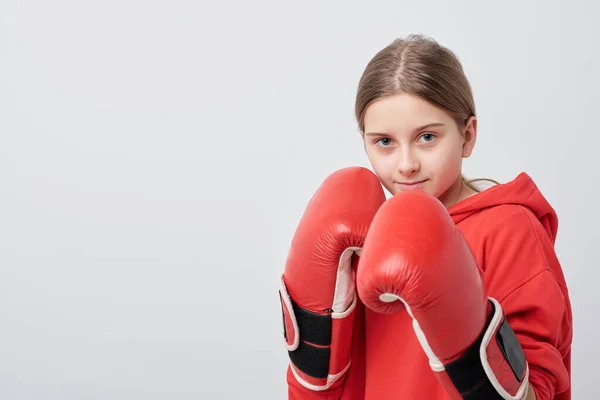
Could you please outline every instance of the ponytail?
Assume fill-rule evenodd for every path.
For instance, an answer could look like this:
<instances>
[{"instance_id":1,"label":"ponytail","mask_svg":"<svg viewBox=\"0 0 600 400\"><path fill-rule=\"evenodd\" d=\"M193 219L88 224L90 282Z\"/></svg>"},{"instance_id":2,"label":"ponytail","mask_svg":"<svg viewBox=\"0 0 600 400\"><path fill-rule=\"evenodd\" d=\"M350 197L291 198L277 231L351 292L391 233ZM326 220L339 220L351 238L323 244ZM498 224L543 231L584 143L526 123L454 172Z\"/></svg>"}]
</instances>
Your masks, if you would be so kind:
<instances>
[{"instance_id":1,"label":"ponytail","mask_svg":"<svg viewBox=\"0 0 600 400\"><path fill-rule=\"evenodd\" d=\"M475 182L484 181L490 182L494 184L499 185L500 183L492 179L485 178L469 179L469 180L462 176L462 180L466 185L468 187L472 190L478 193L482 191L480 187L479 189L476 185L474 185Z\"/></svg>"}]
</instances>

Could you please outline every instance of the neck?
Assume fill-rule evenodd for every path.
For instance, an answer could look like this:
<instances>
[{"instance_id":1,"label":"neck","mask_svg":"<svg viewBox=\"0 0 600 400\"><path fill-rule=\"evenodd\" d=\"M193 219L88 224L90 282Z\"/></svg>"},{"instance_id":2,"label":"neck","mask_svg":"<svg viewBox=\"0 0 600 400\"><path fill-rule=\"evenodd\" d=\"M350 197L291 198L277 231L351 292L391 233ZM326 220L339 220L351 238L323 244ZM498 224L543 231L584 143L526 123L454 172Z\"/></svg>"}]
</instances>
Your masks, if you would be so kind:
<instances>
[{"instance_id":1,"label":"neck","mask_svg":"<svg viewBox=\"0 0 600 400\"><path fill-rule=\"evenodd\" d=\"M447 191L440 196L439 200L443 203L446 208L449 208L459 202L467 198L476 193L475 191L468 187L461 177L447 190Z\"/></svg>"}]
</instances>

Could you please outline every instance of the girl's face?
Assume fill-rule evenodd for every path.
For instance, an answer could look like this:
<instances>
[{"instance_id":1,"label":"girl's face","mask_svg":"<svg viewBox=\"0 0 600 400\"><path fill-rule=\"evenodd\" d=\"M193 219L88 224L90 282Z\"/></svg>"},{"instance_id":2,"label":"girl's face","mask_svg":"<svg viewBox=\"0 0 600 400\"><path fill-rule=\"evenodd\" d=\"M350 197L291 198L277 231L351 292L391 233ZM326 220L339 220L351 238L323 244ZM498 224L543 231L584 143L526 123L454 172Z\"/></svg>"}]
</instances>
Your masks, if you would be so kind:
<instances>
[{"instance_id":1,"label":"girl's face","mask_svg":"<svg viewBox=\"0 0 600 400\"><path fill-rule=\"evenodd\" d=\"M419 97L403 93L377 100L367 108L364 118L364 142L367 155L374 171L386 189L393 195L405 190L421 190L438 198L447 208L474 193L461 179L462 159L470 156L476 140L476 119L472 116L463 127L459 127L451 115Z\"/></svg>"}]
</instances>

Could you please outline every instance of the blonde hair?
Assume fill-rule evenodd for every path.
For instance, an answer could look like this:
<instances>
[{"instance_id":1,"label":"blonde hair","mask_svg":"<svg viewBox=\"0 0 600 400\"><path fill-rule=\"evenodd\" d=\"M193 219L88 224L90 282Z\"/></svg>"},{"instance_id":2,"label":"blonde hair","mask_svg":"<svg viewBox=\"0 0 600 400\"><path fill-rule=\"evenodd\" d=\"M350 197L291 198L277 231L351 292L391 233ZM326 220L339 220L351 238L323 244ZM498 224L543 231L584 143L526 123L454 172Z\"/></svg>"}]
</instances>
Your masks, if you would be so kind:
<instances>
[{"instance_id":1,"label":"blonde hair","mask_svg":"<svg viewBox=\"0 0 600 400\"><path fill-rule=\"evenodd\" d=\"M376 54L366 67L360 79L357 92L355 106L355 116L362 136L364 133L364 115L367 108L371 103L380 98L401 93L406 93L422 98L430 103L443 109L453 117L459 127L464 127L469 118L476 115L475 105L471 87L458 58L452 51L438 43L434 39L421 35L411 35L404 39L397 39ZM463 175L462 180L472 189L478 191L473 182L478 180L467 180Z\"/></svg>"},{"instance_id":2,"label":"blonde hair","mask_svg":"<svg viewBox=\"0 0 600 400\"><path fill-rule=\"evenodd\" d=\"M468 187L476 192L480 192L480 188L479 188L473 184L474 182L485 181L490 182L497 185L501 184L495 180L486 178L480 178L468 180L463 176L462 179L463 181L466 185Z\"/></svg>"}]
</instances>

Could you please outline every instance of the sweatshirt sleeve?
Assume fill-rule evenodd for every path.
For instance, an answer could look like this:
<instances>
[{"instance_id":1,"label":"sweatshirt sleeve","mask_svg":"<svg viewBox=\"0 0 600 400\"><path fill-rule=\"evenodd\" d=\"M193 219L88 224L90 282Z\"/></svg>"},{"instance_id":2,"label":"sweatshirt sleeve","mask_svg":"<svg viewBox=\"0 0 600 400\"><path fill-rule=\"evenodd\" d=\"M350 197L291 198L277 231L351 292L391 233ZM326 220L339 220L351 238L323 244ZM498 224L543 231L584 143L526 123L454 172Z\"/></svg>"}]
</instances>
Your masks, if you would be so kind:
<instances>
[{"instance_id":1,"label":"sweatshirt sleeve","mask_svg":"<svg viewBox=\"0 0 600 400\"><path fill-rule=\"evenodd\" d=\"M568 293L560 265L554 250L553 244L543 227L530 211L520 206L514 206L489 239L486 252L486 265L484 273L488 294L500 302L507 320L515 333L522 347L529 366L529 383L534 389L538 400L550 400L560 393L570 391L570 352L572 337L572 317Z\"/></svg>"},{"instance_id":2,"label":"sweatshirt sleeve","mask_svg":"<svg viewBox=\"0 0 600 400\"><path fill-rule=\"evenodd\" d=\"M565 317L566 309L561 290L550 272L545 270L513 292L501 302L504 312L522 347L529 365L529 382L535 390L537 400L549 400L554 398L555 394L567 390L570 383L565 361L566 356L564 338L569 336L569 324Z\"/></svg>"}]
</instances>

